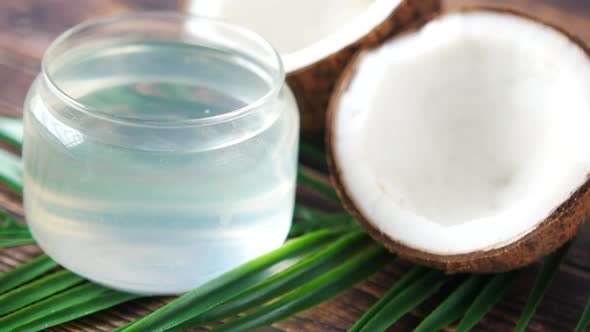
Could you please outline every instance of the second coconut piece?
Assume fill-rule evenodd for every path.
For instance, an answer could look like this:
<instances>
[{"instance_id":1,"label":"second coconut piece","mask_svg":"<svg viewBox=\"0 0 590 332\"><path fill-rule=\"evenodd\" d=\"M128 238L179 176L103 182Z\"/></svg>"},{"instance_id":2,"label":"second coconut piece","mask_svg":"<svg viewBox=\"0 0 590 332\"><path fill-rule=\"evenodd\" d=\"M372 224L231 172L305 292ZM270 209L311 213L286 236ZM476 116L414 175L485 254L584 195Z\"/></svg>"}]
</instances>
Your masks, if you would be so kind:
<instances>
[{"instance_id":1,"label":"second coconut piece","mask_svg":"<svg viewBox=\"0 0 590 332\"><path fill-rule=\"evenodd\" d=\"M500 272L524 266L551 252L570 239L589 216L590 198L588 176L590 169L590 62L588 49L579 41L560 29L517 13L490 9L472 9L436 17L424 26L377 47L362 51L347 69L332 99L327 120L327 141L330 167L334 183L346 207L374 237L392 251L411 261L452 272Z\"/></svg>"},{"instance_id":2,"label":"second coconut piece","mask_svg":"<svg viewBox=\"0 0 590 332\"><path fill-rule=\"evenodd\" d=\"M273 44L282 57L287 75L287 81L295 95L300 109L302 134L308 138L318 138L324 133L326 108L336 80L352 57L360 48L378 44L412 24L440 10L440 0L306 0L288 1L266 0L188 0L189 9L193 14L222 18L249 28L259 33Z\"/></svg>"}]
</instances>

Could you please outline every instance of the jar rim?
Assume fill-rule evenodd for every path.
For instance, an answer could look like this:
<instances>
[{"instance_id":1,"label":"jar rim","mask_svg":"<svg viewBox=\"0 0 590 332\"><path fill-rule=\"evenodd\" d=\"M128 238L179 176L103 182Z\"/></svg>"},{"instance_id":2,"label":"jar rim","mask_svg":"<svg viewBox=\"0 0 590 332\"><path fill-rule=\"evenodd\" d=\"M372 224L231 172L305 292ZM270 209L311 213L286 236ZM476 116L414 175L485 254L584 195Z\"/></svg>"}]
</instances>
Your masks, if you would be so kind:
<instances>
[{"instance_id":1,"label":"jar rim","mask_svg":"<svg viewBox=\"0 0 590 332\"><path fill-rule=\"evenodd\" d=\"M184 127L194 127L224 123L249 114L263 107L277 98L285 81L285 75L284 66L280 54L267 40L257 33L247 28L223 20L172 11L147 11L109 16L85 21L74 26L65 31L52 42L44 53L41 64L41 75L51 92L70 107L85 114L102 120L130 126L141 127L173 128ZM161 22L168 21L184 25L199 22L229 30L237 33L239 37L250 39L255 42L256 46L270 55L276 67L275 73L269 73L272 79L272 84L267 92L255 100L242 107L220 114L207 117L165 121L151 120L147 122L140 118L125 118L104 112L97 108L81 102L62 89L57 82L53 79L49 69L49 64L58 48L77 35L85 30L138 19L153 19ZM232 50L240 52L239 49Z\"/></svg>"}]
</instances>

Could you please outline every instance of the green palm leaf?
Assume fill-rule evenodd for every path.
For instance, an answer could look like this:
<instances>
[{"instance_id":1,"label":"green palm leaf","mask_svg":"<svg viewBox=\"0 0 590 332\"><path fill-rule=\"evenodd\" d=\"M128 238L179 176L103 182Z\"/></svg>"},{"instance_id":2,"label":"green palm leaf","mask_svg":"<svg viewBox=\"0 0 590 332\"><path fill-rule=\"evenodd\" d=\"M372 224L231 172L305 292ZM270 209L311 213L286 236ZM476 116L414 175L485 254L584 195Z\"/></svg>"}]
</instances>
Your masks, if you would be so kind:
<instances>
[{"instance_id":1,"label":"green palm leaf","mask_svg":"<svg viewBox=\"0 0 590 332\"><path fill-rule=\"evenodd\" d=\"M298 204L295 209L295 215L294 217L296 220L293 224L290 231L290 236L293 237L326 228L344 230L350 230L358 228L358 224L353 217L346 213L324 213L318 212Z\"/></svg>"},{"instance_id":2,"label":"green palm leaf","mask_svg":"<svg viewBox=\"0 0 590 332\"><path fill-rule=\"evenodd\" d=\"M19 286L38 277L43 274L56 267L57 267L57 263L44 254L12 270L1 275L0 276L0 294Z\"/></svg>"},{"instance_id":3,"label":"green palm leaf","mask_svg":"<svg viewBox=\"0 0 590 332\"><path fill-rule=\"evenodd\" d=\"M23 176L22 163L19 157L9 152L0 149L0 181L13 190L19 193L22 193L23 181ZM18 148L22 148L23 128L22 119L18 118L0 118L0 140Z\"/></svg>"},{"instance_id":4,"label":"green palm leaf","mask_svg":"<svg viewBox=\"0 0 590 332\"><path fill-rule=\"evenodd\" d=\"M386 250L377 244L373 244L365 250L335 269L317 278L286 296L250 314L223 325L213 330L217 332L246 331L271 324L309 308L327 300L349 289L380 269L384 264L393 258Z\"/></svg>"},{"instance_id":5,"label":"green palm leaf","mask_svg":"<svg viewBox=\"0 0 590 332\"><path fill-rule=\"evenodd\" d=\"M466 279L457 289L430 314L416 327L415 332L422 332L437 331L446 327L463 316L468 309L470 305L477 295L482 285L486 282L489 277L484 275L473 274Z\"/></svg>"},{"instance_id":6,"label":"green palm leaf","mask_svg":"<svg viewBox=\"0 0 590 332\"><path fill-rule=\"evenodd\" d=\"M353 326L348 332L359 332L362 328L370 320L388 303L403 290L413 282L429 270L424 267L419 266L415 266L407 272L400 280L396 282L394 286L373 305Z\"/></svg>"},{"instance_id":7,"label":"green palm leaf","mask_svg":"<svg viewBox=\"0 0 590 332\"><path fill-rule=\"evenodd\" d=\"M9 152L0 149L0 181L13 190L19 193L22 193L23 183L23 172L22 165L21 161L19 157Z\"/></svg>"},{"instance_id":8,"label":"green palm leaf","mask_svg":"<svg viewBox=\"0 0 590 332\"><path fill-rule=\"evenodd\" d=\"M589 299L584 311L583 312L581 317L575 329L575 332L584 332L590 325L590 299Z\"/></svg>"},{"instance_id":9,"label":"green palm leaf","mask_svg":"<svg viewBox=\"0 0 590 332\"><path fill-rule=\"evenodd\" d=\"M0 211L0 234L19 234L23 233L30 234L28 228L24 225L20 224L13 218L9 214L4 211Z\"/></svg>"},{"instance_id":10,"label":"green palm leaf","mask_svg":"<svg viewBox=\"0 0 590 332\"><path fill-rule=\"evenodd\" d=\"M3 315L7 313L18 309L66 289L85 280L81 277L76 275L68 271L63 270L56 273L54 273L13 290L0 296L0 315Z\"/></svg>"},{"instance_id":11,"label":"green palm leaf","mask_svg":"<svg viewBox=\"0 0 590 332\"><path fill-rule=\"evenodd\" d=\"M41 331L53 326L65 323L94 313L140 297L139 295L119 292L115 291L109 291L87 301L43 316L20 326L11 331L16 332L32 332Z\"/></svg>"},{"instance_id":12,"label":"green palm leaf","mask_svg":"<svg viewBox=\"0 0 590 332\"><path fill-rule=\"evenodd\" d=\"M0 248L4 248L34 243L30 232L26 226L20 224L4 211L0 211Z\"/></svg>"},{"instance_id":13,"label":"green palm leaf","mask_svg":"<svg viewBox=\"0 0 590 332\"><path fill-rule=\"evenodd\" d=\"M542 266L538 274L520 319L514 331L517 332L524 332L529 323L542 300L546 290L551 283L558 271L562 262L569 250L573 241L570 241L560 248L560 249L546 257Z\"/></svg>"},{"instance_id":14,"label":"green palm leaf","mask_svg":"<svg viewBox=\"0 0 590 332\"><path fill-rule=\"evenodd\" d=\"M174 301L132 324L122 329L122 331L161 331L172 328L196 316L233 297L234 295L276 273L276 266L303 252L309 253L310 248L323 246L329 240L334 239L335 233L331 231L319 231L289 241L279 249L259 257L232 270L185 294Z\"/></svg>"},{"instance_id":15,"label":"green palm leaf","mask_svg":"<svg viewBox=\"0 0 590 332\"><path fill-rule=\"evenodd\" d=\"M300 165L298 169L298 180L301 185L307 186L313 189L331 199L339 203L339 198L335 190L313 171Z\"/></svg>"},{"instance_id":16,"label":"green palm leaf","mask_svg":"<svg viewBox=\"0 0 590 332\"><path fill-rule=\"evenodd\" d=\"M440 289L445 283L449 281L452 277L444 274L442 271L432 270L413 282L405 289L395 296L361 328L360 331L365 332L371 332L384 331L411 310L416 307Z\"/></svg>"},{"instance_id":17,"label":"green palm leaf","mask_svg":"<svg viewBox=\"0 0 590 332\"><path fill-rule=\"evenodd\" d=\"M325 162L326 158L326 153L323 147L313 143L307 142L304 140L300 140L299 145L300 151L304 154L309 156L316 160Z\"/></svg>"},{"instance_id":18,"label":"green palm leaf","mask_svg":"<svg viewBox=\"0 0 590 332\"><path fill-rule=\"evenodd\" d=\"M481 290L473 302L456 328L455 332L466 332L471 330L485 315L501 298L504 293L511 284L517 272L513 271L494 275L485 285Z\"/></svg>"},{"instance_id":19,"label":"green palm leaf","mask_svg":"<svg viewBox=\"0 0 590 332\"><path fill-rule=\"evenodd\" d=\"M23 238L25 237L21 238L5 239L0 239L0 248L5 248L14 247L31 244L35 243L34 239L28 238Z\"/></svg>"},{"instance_id":20,"label":"green palm leaf","mask_svg":"<svg viewBox=\"0 0 590 332\"><path fill-rule=\"evenodd\" d=\"M102 286L86 282L80 285L14 312L4 317L0 318L0 331L18 331L29 332L38 331L97 311L105 308L104 305L110 303L110 306L140 297L140 295L124 293L112 290Z\"/></svg>"},{"instance_id":21,"label":"green palm leaf","mask_svg":"<svg viewBox=\"0 0 590 332\"><path fill-rule=\"evenodd\" d=\"M21 148L22 144L23 132L23 124L22 119L18 118L0 118L0 140L8 143L16 147Z\"/></svg>"},{"instance_id":22,"label":"green palm leaf","mask_svg":"<svg viewBox=\"0 0 590 332\"><path fill-rule=\"evenodd\" d=\"M362 250L366 249L372 242L367 234L363 232L355 232L347 235L336 241L317 254L285 271L274 276L265 281L238 294L232 298L216 307L181 324L174 331L198 326L225 318L245 311L260 305L301 286L311 280L338 266Z\"/></svg>"}]
</instances>

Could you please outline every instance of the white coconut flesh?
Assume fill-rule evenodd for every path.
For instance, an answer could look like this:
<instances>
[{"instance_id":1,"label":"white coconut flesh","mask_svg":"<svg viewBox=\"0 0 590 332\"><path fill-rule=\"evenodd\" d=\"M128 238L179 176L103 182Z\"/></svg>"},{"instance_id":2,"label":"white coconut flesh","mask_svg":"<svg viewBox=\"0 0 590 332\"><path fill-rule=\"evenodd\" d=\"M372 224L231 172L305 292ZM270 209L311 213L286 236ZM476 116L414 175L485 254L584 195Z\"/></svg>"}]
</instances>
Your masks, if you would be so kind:
<instances>
[{"instance_id":1,"label":"white coconut flesh","mask_svg":"<svg viewBox=\"0 0 590 332\"><path fill-rule=\"evenodd\" d=\"M291 72L314 63L338 51L366 35L386 19L399 4L402 0L299 0L295 1L273 0L191 0L189 10L193 13L199 15L220 18L246 27L259 33L273 45L282 56L286 72Z\"/></svg>"},{"instance_id":2,"label":"white coconut flesh","mask_svg":"<svg viewBox=\"0 0 590 332\"><path fill-rule=\"evenodd\" d=\"M562 34L539 23L503 13L470 12L447 15L433 21L419 31L385 44L360 58L354 75L347 89L337 102L333 120L333 153L341 173L341 179L357 208L375 228L404 245L425 252L440 255L461 254L501 247L529 233L586 181L590 168L590 62L582 49Z\"/></svg>"}]
</instances>

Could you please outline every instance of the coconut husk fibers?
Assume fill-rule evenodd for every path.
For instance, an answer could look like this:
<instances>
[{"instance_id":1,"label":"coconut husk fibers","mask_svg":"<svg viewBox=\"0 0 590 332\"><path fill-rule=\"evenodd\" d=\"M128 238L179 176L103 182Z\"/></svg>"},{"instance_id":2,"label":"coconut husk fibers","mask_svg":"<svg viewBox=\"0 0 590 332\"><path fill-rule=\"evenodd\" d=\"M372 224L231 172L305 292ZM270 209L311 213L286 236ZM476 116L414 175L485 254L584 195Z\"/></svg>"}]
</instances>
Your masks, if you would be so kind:
<instances>
[{"instance_id":1,"label":"coconut husk fibers","mask_svg":"<svg viewBox=\"0 0 590 332\"><path fill-rule=\"evenodd\" d=\"M362 48L377 45L394 35L415 22L440 10L440 0L403 0L389 16L381 23L376 25L374 29L363 37L337 52L308 66L287 74L287 83L295 94L300 111L302 135L307 138L320 138L324 131L325 126L326 110L337 79L357 51Z\"/></svg>"},{"instance_id":2,"label":"coconut husk fibers","mask_svg":"<svg viewBox=\"0 0 590 332\"><path fill-rule=\"evenodd\" d=\"M374 239L380 242L390 251L409 261L422 265L447 271L448 273L471 272L502 272L522 267L538 260L557 249L574 236L582 225L590 216L590 180L586 180L566 201L554 209L552 213L521 238L494 249L478 251L466 254L446 255L433 254L409 247L395 239L395 234L389 235L382 232L360 211L340 173L339 161L335 157L334 124L340 97L345 93L360 61L366 53L378 46L373 46L358 53L346 68L344 73L338 82L328 110L327 119L326 140L328 156L328 162L332 181L347 211L352 214ZM590 50L581 40L559 27L534 17L509 9L485 7L464 8L454 12L490 11L507 15L514 15L543 24L562 33L583 49L590 58ZM427 22L423 22L405 33L411 33L417 30ZM445 13L431 17L436 19Z\"/></svg>"}]
</instances>

